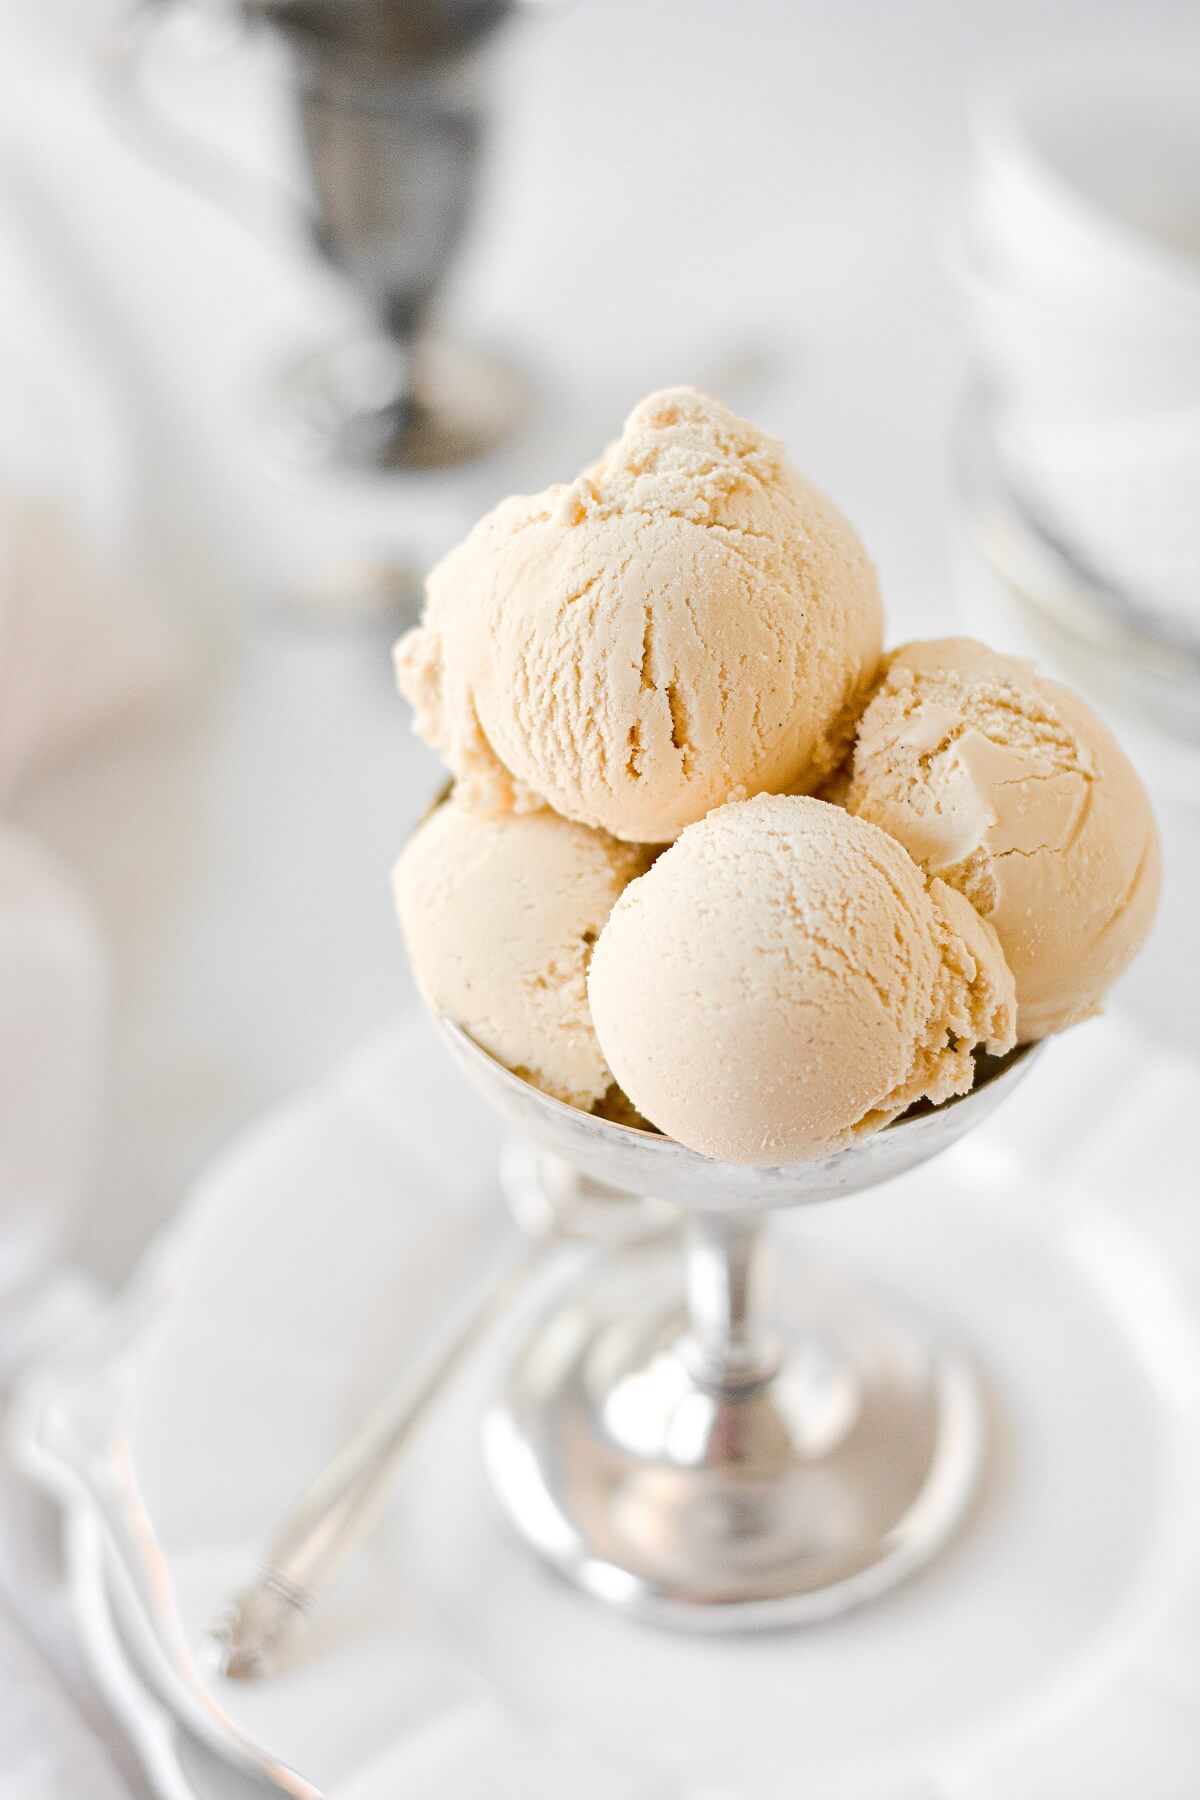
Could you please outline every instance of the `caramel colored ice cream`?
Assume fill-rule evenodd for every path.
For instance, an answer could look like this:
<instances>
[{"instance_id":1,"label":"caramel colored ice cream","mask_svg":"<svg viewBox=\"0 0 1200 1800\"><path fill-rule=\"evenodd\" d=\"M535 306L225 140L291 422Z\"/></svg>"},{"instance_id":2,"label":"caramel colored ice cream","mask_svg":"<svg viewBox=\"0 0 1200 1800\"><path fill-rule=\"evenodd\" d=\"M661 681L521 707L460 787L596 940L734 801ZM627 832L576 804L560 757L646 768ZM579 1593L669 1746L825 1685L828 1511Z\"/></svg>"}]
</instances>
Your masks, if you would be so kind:
<instances>
[{"instance_id":1,"label":"caramel colored ice cream","mask_svg":"<svg viewBox=\"0 0 1200 1800\"><path fill-rule=\"evenodd\" d=\"M830 501L788 466L780 443L693 389L655 393L633 411L618 441L577 481L498 505L430 575L423 623L397 645L398 678L421 736L444 755L472 806L498 814L549 805L566 817L629 841L665 842L733 795L814 789L843 758L881 653L882 611L874 571L854 531Z\"/></svg>"},{"instance_id":2,"label":"caramel colored ice cream","mask_svg":"<svg viewBox=\"0 0 1200 1800\"><path fill-rule=\"evenodd\" d=\"M1029 662L998 654L971 639L908 643L889 657L884 679L860 723L846 803L852 812L891 833L923 868L962 893L994 928L1015 978L1020 1041L1039 1039L1100 1011L1107 990L1140 948L1153 919L1160 883L1159 847L1149 801L1133 768L1109 732L1071 692L1039 676Z\"/></svg>"},{"instance_id":3,"label":"caramel colored ice cream","mask_svg":"<svg viewBox=\"0 0 1200 1800\"><path fill-rule=\"evenodd\" d=\"M971 1088L976 1043L1001 1054L1013 1045L1014 985L994 931L956 891L922 873L899 843L876 827L816 798L765 796L721 807L688 829L617 901L593 954L588 985L592 1015L603 1054L624 1091L652 1123L693 1150L731 1162L766 1165L821 1158L886 1123L921 1097L936 1102Z\"/></svg>"},{"instance_id":4,"label":"caramel colored ice cream","mask_svg":"<svg viewBox=\"0 0 1200 1800\"><path fill-rule=\"evenodd\" d=\"M544 812L488 818L468 810L454 796L431 814L410 840L396 866L393 884L402 927L417 982L430 1008L451 1018L498 1060L554 1097L589 1111L605 1097L613 1081L590 1021L585 978L594 943L624 886L647 867L650 853Z\"/></svg>"}]
</instances>

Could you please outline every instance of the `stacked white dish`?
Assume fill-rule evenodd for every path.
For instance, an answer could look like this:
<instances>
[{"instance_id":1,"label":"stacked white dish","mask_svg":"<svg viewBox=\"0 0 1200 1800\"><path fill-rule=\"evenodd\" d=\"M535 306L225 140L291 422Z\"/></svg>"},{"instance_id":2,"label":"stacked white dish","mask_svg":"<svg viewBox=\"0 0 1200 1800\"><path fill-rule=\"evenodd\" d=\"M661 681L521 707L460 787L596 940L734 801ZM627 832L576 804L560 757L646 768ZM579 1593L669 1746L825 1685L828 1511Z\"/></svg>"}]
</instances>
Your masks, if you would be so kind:
<instances>
[{"instance_id":1,"label":"stacked white dish","mask_svg":"<svg viewBox=\"0 0 1200 1800\"><path fill-rule=\"evenodd\" d=\"M1164 643L1200 648L1200 107L1196 100L1195 59L1182 43L1167 51L1094 55L1046 63L983 94L974 111L975 157L964 228L955 255L988 430L1002 481L1031 524L1102 586L1123 598Z\"/></svg>"}]
</instances>

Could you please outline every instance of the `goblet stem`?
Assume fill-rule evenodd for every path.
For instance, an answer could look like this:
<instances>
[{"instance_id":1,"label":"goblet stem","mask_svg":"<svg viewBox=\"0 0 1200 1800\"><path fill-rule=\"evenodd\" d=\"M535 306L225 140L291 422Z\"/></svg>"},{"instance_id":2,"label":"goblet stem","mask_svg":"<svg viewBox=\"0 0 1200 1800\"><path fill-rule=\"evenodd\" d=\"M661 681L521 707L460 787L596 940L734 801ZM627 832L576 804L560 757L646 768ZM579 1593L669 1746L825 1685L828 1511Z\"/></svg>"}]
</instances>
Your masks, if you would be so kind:
<instances>
[{"instance_id":1,"label":"goblet stem","mask_svg":"<svg viewBox=\"0 0 1200 1800\"><path fill-rule=\"evenodd\" d=\"M684 1240L686 1300L689 1326L683 1349L695 1376L707 1387L720 1390L742 1389L768 1379L777 1367L778 1352L762 1320L770 1279L770 1253L763 1226L756 1220L696 1212L687 1221Z\"/></svg>"}]
</instances>

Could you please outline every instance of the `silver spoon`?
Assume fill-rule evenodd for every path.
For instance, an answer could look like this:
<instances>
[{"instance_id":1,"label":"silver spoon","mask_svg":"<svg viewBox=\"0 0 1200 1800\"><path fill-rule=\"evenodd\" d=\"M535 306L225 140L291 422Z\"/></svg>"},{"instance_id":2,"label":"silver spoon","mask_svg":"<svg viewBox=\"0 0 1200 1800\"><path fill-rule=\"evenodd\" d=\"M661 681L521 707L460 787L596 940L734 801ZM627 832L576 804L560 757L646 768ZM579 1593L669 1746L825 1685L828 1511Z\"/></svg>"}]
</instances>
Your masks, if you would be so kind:
<instances>
[{"instance_id":1,"label":"silver spoon","mask_svg":"<svg viewBox=\"0 0 1200 1800\"><path fill-rule=\"evenodd\" d=\"M423 1371L397 1385L327 1463L273 1535L257 1573L219 1609L200 1649L202 1668L241 1680L268 1677L322 1594L373 1531L385 1510L397 1465L431 1405L484 1336L557 1247L571 1240L611 1249L665 1236L677 1228L680 1215L674 1206L633 1195L583 1175L560 1159L537 1153L531 1145L513 1141L501 1159L501 1179L506 1198L523 1234L520 1244L464 1315L460 1315Z\"/></svg>"}]
</instances>

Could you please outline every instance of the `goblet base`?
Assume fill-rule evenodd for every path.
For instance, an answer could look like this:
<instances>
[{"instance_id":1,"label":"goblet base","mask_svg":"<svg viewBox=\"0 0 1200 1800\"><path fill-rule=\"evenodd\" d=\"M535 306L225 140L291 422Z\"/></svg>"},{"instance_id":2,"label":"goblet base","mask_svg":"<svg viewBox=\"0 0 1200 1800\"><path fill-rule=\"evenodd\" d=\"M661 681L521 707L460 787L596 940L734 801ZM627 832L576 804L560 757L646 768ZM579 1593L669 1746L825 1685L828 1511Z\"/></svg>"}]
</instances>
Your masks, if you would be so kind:
<instances>
[{"instance_id":1,"label":"goblet base","mask_svg":"<svg viewBox=\"0 0 1200 1800\"><path fill-rule=\"evenodd\" d=\"M822 1267L779 1267L769 1368L725 1386L712 1380L688 1330L679 1252L656 1246L607 1256L554 1301L515 1350L503 1392L484 1417L484 1454L492 1485L516 1531L562 1574L614 1608L659 1624L694 1630L766 1628L830 1618L884 1591L932 1557L961 1519L979 1477L984 1439L982 1399L969 1363L887 1302L848 1284Z\"/></svg>"},{"instance_id":2,"label":"goblet base","mask_svg":"<svg viewBox=\"0 0 1200 1800\"><path fill-rule=\"evenodd\" d=\"M488 353L444 338L423 338L409 348L379 333L316 350L292 364L279 380L270 408L269 431L284 461L305 465L330 465L381 472L449 468L484 457L513 432L526 409L528 394L516 371Z\"/></svg>"}]
</instances>

